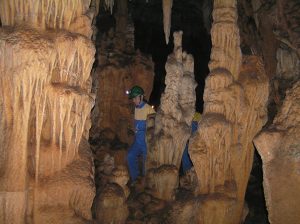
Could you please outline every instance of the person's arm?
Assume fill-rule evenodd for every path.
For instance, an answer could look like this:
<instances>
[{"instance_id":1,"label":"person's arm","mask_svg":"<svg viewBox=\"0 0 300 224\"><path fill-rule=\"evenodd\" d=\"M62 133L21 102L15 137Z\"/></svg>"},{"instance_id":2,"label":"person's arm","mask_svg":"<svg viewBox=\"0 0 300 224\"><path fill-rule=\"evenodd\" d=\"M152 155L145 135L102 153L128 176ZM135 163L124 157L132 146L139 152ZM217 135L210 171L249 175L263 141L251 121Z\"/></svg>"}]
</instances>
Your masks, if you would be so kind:
<instances>
[{"instance_id":1,"label":"person's arm","mask_svg":"<svg viewBox=\"0 0 300 224\"><path fill-rule=\"evenodd\" d=\"M149 105L149 107L147 113L147 126L151 127L154 126L154 122L156 113L154 109Z\"/></svg>"}]
</instances>

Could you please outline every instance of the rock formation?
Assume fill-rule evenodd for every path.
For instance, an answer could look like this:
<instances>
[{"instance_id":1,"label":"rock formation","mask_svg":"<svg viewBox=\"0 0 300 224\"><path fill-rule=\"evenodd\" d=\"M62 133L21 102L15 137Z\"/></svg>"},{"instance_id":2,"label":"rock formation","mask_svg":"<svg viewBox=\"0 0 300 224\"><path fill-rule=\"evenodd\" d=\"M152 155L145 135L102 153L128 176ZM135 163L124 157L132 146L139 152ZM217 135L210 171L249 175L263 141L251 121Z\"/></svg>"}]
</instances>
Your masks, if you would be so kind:
<instances>
[{"instance_id":1,"label":"rock formation","mask_svg":"<svg viewBox=\"0 0 300 224\"><path fill-rule=\"evenodd\" d=\"M169 43L169 39L171 27L171 20L172 10L173 0L163 0L162 2L163 16L163 21L164 27L165 39L167 45Z\"/></svg>"},{"instance_id":2,"label":"rock formation","mask_svg":"<svg viewBox=\"0 0 300 224\"><path fill-rule=\"evenodd\" d=\"M195 90L196 86L193 73L194 65L192 56L182 51L181 43L182 39L182 32L174 32L174 52L168 58L166 65L166 88L162 96L160 109L157 113L154 124L149 123L147 128L148 132L147 137L148 146L147 163L147 184L151 191L156 197L167 200L174 199L175 193L178 183L178 172L184 148L187 141L191 133L190 128L195 109L195 99L196 101Z\"/></svg>"},{"instance_id":3,"label":"rock formation","mask_svg":"<svg viewBox=\"0 0 300 224\"><path fill-rule=\"evenodd\" d=\"M5 224L38 223L87 223L92 219L91 212L91 207L95 193L93 174L93 160L87 141L90 124L89 115L94 103L94 97L91 93L91 78L90 73L94 59L95 50L90 38L92 34L91 26L96 7L90 6L90 0L62 1L34 1L30 0L18 1L2 0L0 4L0 14L2 26L0 30L0 87L1 91L0 102L0 131L0 202L2 208L0 212L0 222Z\"/></svg>"},{"instance_id":4,"label":"rock formation","mask_svg":"<svg viewBox=\"0 0 300 224\"><path fill-rule=\"evenodd\" d=\"M126 166L119 164L115 162L114 156L110 155L110 150L97 150L97 155L95 155L95 163L96 171L95 180L97 188L97 193L94 201L93 208L93 212L96 219L99 223L107 224L112 223L125 223L128 216L128 212L127 199L129 195L129 189L126 185L129 179L129 175Z\"/></svg>"},{"instance_id":5,"label":"rock formation","mask_svg":"<svg viewBox=\"0 0 300 224\"><path fill-rule=\"evenodd\" d=\"M239 24L241 39L241 47L246 51L251 50L251 54L263 56L265 68L268 77L270 78L270 102L268 106L269 114L269 120L268 124L271 124L282 103L287 89L291 88L298 75L292 76L294 73L299 74L296 69L291 73L291 69L295 68L298 59L299 61L299 44L300 34L299 30L300 22L299 24L300 6L299 1L295 0L279 0L266 3L264 0L254 0L252 1L238 1L239 9Z\"/></svg>"},{"instance_id":6,"label":"rock formation","mask_svg":"<svg viewBox=\"0 0 300 224\"><path fill-rule=\"evenodd\" d=\"M299 175L300 165L299 161L300 149L300 136L299 132L300 118L300 82L298 81L287 93L283 105L273 121L273 124L257 136L254 141L255 144L263 161L264 182L263 182L269 218L270 223L275 224L284 223L288 224L297 223L300 219L300 213L299 215L300 206L299 202L300 196L299 188L300 180Z\"/></svg>"},{"instance_id":7,"label":"rock formation","mask_svg":"<svg viewBox=\"0 0 300 224\"><path fill-rule=\"evenodd\" d=\"M267 118L266 107L268 96L268 80L261 59L255 56L246 56L242 57L240 49L239 31L237 25L236 1L215 1L213 15L214 22L211 30L213 46L209 65L210 73L206 80L204 95L204 110L202 118L199 124L200 128L191 141L189 150L199 182L200 205L198 215L198 223L220 223L237 224L241 221L244 202L244 196L252 164L254 149L252 145L252 139L265 123Z\"/></svg>"},{"instance_id":8,"label":"rock formation","mask_svg":"<svg viewBox=\"0 0 300 224\"><path fill-rule=\"evenodd\" d=\"M269 2L266 6L264 1L257 0L249 2L241 1L244 11L248 18L254 18L254 25L252 25L254 32L259 33L261 39L257 38L251 43L257 43L258 47L255 53L263 55L266 71L270 79L270 93L268 113L269 117L267 128L254 141L258 151L261 156L263 165L264 181L264 190L270 223L297 223L298 218L295 211L299 209L299 197L293 190L298 179L294 177L295 168L293 166L296 156L285 156L281 153L289 153L293 144L295 136L289 141L287 135L291 136L294 131L298 128L296 120L291 125L290 118L295 116L293 111L297 111L296 106L296 99L298 88L296 83L299 79L300 71L299 38L300 34L299 30L300 6L299 1L293 0L281 0ZM290 112L286 111L288 107L292 110ZM251 36L243 34L242 37ZM285 186L283 197L283 190L282 186ZM246 28L241 23L240 26ZM289 184L286 184L288 178ZM244 18L241 14L240 18Z\"/></svg>"}]
</instances>

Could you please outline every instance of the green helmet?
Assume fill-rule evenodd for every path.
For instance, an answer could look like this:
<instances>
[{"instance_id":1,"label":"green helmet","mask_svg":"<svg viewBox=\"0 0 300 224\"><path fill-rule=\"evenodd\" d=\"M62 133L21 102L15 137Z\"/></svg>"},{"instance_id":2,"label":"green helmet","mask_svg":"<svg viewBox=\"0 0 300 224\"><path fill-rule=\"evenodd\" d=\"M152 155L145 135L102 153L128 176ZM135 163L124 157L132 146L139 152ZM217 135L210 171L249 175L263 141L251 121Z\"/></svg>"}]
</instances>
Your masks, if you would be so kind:
<instances>
[{"instance_id":1,"label":"green helmet","mask_svg":"<svg viewBox=\"0 0 300 224\"><path fill-rule=\"evenodd\" d=\"M139 86L134 86L134 88L133 86L129 92L129 99L132 99L137 96L142 95L144 94L144 90Z\"/></svg>"}]
</instances>

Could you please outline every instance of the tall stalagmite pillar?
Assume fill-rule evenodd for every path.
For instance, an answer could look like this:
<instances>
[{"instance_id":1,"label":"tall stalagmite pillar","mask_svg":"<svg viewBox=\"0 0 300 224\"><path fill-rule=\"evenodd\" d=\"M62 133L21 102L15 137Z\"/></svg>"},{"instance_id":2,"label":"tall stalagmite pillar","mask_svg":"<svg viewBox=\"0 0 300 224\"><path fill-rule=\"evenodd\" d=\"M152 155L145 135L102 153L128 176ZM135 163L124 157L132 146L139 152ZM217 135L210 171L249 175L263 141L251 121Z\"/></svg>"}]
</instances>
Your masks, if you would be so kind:
<instances>
[{"instance_id":1,"label":"tall stalagmite pillar","mask_svg":"<svg viewBox=\"0 0 300 224\"><path fill-rule=\"evenodd\" d=\"M93 178L93 163L87 139L90 126L89 115L95 99L91 94L91 80L90 73L94 59L95 49L90 39L92 34L92 21L95 11L95 1L90 7L90 0L59 1L47 0L42 1L26 0L15 1L0 0L0 15L2 26L0 30L0 159L0 223L8 224L37 223L87 223L91 218L91 207L95 192Z\"/></svg>"},{"instance_id":2,"label":"tall stalagmite pillar","mask_svg":"<svg viewBox=\"0 0 300 224\"><path fill-rule=\"evenodd\" d=\"M147 127L148 131L147 138L148 147L147 156L147 186L151 190L151 194L159 198L169 200L174 199L175 195L175 190L178 184L178 169L179 171L182 156L186 143L191 134L191 124L195 109L196 92L195 94L196 83L194 77L194 61L192 56L182 51L182 32L174 32L174 51L168 58L166 65L166 87L161 99L161 105L156 115L155 122Z\"/></svg>"},{"instance_id":3,"label":"tall stalagmite pillar","mask_svg":"<svg viewBox=\"0 0 300 224\"><path fill-rule=\"evenodd\" d=\"M252 164L254 149L252 143L253 138L261 128L266 121L266 105L268 97L268 81L261 59L255 56L242 56L240 48L239 32L237 23L236 0L215 0L214 4L212 34L212 46L211 60L209 64L210 73L206 80L204 95L204 110L198 131L191 141L189 150L199 182L199 190L200 200L199 223L208 224L237 224L241 222L244 200L244 196Z\"/></svg>"}]
</instances>

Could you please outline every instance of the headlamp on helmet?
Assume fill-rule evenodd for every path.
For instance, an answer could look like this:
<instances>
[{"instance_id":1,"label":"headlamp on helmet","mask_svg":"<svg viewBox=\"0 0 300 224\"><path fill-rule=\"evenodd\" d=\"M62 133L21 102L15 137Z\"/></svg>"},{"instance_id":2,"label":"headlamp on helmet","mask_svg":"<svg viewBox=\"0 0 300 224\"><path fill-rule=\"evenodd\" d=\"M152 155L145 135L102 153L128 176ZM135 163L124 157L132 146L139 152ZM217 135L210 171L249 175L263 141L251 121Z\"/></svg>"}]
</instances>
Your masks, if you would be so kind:
<instances>
[{"instance_id":1,"label":"headlamp on helmet","mask_svg":"<svg viewBox=\"0 0 300 224\"><path fill-rule=\"evenodd\" d=\"M130 89L132 90L126 91L127 96L128 95L129 99L132 99L137 96L144 95L144 90L139 86L135 86ZM127 93L128 91L128 94Z\"/></svg>"}]
</instances>

